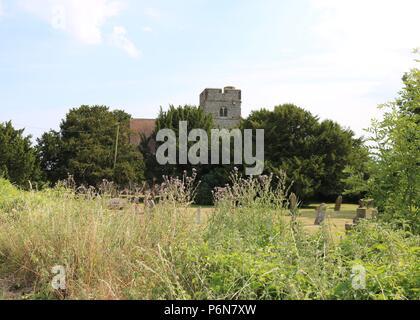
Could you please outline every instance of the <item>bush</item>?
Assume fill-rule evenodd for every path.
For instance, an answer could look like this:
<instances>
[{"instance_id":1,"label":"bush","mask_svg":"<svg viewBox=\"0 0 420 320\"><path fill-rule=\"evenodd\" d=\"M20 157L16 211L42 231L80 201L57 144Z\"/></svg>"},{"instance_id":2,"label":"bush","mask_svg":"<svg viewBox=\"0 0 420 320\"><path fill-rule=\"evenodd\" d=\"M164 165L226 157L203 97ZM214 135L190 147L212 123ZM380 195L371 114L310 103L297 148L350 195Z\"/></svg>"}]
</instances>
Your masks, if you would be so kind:
<instances>
[{"instance_id":1,"label":"bush","mask_svg":"<svg viewBox=\"0 0 420 320\"><path fill-rule=\"evenodd\" d=\"M25 203L23 196L23 192L17 189L12 183L7 180L0 178L0 212L9 212L13 210L17 211L23 207Z\"/></svg>"},{"instance_id":2,"label":"bush","mask_svg":"<svg viewBox=\"0 0 420 320\"><path fill-rule=\"evenodd\" d=\"M378 223L364 222L359 225L352 233L341 242L337 249L340 254L341 258L349 264L362 264L367 270L367 289L356 295L346 282L337 285L333 294L333 298L347 299L351 298L368 299L420 299L420 237L414 236L410 233L405 231L393 229L390 225Z\"/></svg>"}]
</instances>

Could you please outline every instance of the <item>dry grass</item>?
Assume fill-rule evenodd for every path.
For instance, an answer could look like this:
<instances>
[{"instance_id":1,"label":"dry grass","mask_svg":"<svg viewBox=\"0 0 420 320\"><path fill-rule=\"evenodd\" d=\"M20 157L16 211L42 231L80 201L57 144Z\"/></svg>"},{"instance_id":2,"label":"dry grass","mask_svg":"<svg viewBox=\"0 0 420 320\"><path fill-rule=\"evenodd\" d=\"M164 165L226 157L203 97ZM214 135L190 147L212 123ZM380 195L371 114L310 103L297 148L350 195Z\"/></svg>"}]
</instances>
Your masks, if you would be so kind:
<instances>
[{"instance_id":1,"label":"dry grass","mask_svg":"<svg viewBox=\"0 0 420 320\"><path fill-rule=\"evenodd\" d=\"M214 213L214 208L200 208L200 220L197 219L197 207L186 208L166 205L158 206L151 212L144 214L144 206L131 205L120 211L112 211L107 208L107 199L80 200L69 194L63 195L27 193L25 197L26 206L14 214L10 214L1 220L0 254L8 260L3 262L1 273L11 275L0 282L0 297L11 299L24 296L29 291L41 293L37 298L60 298L50 287L51 276L50 269L56 265L64 265L67 270L67 296L80 299L109 299L130 298L147 299L159 297L172 298L182 296L182 291L176 285L178 276L171 271L170 257L178 247L187 245L200 238L210 216ZM328 224L337 235L344 235L344 225L355 215L351 210L339 214L329 213ZM307 230L315 231L320 229L313 225L315 214L312 209L302 210L299 219Z\"/></svg>"},{"instance_id":2,"label":"dry grass","mask_svg":"<svg viewBox=\"0 0 420 320\"><path fill-rule=\"evenodd\" d=\"M107 199L85 200L77 199L70 195L41 195L42 201L38 206L40 194L28 193L25 200L25 206L18 211L2 214L0 224L2 231L0 235L0 278L7 279L12 275L16 290L7 285L7 281L3 279L3 296L12 297L22 288L32 287L33 292L41 292L41 298L58 298L50 287L51 277L51 268L56 265L65 266L67 271L67 295L83 299L117 299L121 297L131 297L148 299L155 295L152 287L159 283L177 283L167 278L172 275L162 270L168 267L166 260L167 249L187 244L197 234L190 231L195 227L194 221L185 209L160 205L150 214L136 214L132 207L119 211L111 211L107 209ZM178 295L176 288L165 288L170 292Z\"/></svg>"},{"instance_id":3,"label":"dry grass","mask_svg":"<svg viewBox=\"0 0 420 320\"><path fill-rule=\"evenodd\" d=\"M345 235L345 225L352 223L356 215L356 211L359 205L351 204L343 204L341 212L334 212L335 205L330 202L327 206L327 217L326 219L327 225L334 236L339 237ZM307 206L299 210L299 214L298 221L300 221L304 227L305 230L312 233L318 232L321 226L314 225L316 214L315 209L321 204L315 203ZM200 209L203 215L203 222L207 221L209 215L210 215L214 212L214 208L210 207L205 207ZM189 209L190 214L193 215L196 213L198 207L194 207ZM285 221L289 221L291 217L285 216Z\"/></svg>"},{"instance_id":4,"label":"dry grass","mask_svg":"<svg viewBox=\"0 0 420 320\"><path fill-rule=\"evenodd\" d=\"M323 298L336 295L335 286L348 285L347 264L353 260L342 259L339 243L346 240L343 226L355 217L357 205L344 205L341 213L333 213L333 205L329 204L326 224L322 227L314 226L316 204L300 210L298 220L304 228L290 222L290 217L284 207L271 206L272 192L258 203L251 202L238 208L221 204L216 209L207 207L199 209L177 201L177 189L171 190L171 196L150 211L139 205L129 205L123 210L113 211L108 208L109 196L78 195L69 189L56 188L38 192L24 192L13 189L0 194L0 299L181 299L202 298L207 299L240 298ZM58 293L51 286L52 275L51 268L58 265L66 268L67 290ZM406 259L406 274L411 276L410 242L405 252L391 247L383 251ZM378 236L391 236L404 245L405 238L384 229ZM357 259L360 249L349 241L347 250ZM392 266L391 275L395 275L394 271L400 260L393 258L383 265ZM249 182L250 186L243 201L252 199L255 186ZM337 270L337 260L343 265ZM367 241L360 241L360 248ZM185 188L180 187L183 197ZM373 246L368 243L366 251ZM202 212L198 220L197 211ZM346 292L338 294L348 297ZM308 275L302 278L302 272Z\"/></svg>"}]
</instances>

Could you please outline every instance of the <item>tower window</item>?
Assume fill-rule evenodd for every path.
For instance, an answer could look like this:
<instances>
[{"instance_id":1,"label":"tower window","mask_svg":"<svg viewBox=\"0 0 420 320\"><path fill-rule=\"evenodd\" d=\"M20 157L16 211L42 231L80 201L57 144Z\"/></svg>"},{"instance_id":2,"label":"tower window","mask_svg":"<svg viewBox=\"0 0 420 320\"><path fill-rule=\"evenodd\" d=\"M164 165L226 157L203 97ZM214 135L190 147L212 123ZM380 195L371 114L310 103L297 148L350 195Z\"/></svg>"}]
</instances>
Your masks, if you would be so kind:
<instances>
[{"instance_id":1,"label":"tower window","mask_svg":"<svg viewBox=\"0 0 420 320\"><path fill-rule=\"evenodd\" d=\"M220 117L228 117L228 109L226 107L222 107L221 109L220 107L220 114L219 112Z\"/></svg>"}]
</instances>

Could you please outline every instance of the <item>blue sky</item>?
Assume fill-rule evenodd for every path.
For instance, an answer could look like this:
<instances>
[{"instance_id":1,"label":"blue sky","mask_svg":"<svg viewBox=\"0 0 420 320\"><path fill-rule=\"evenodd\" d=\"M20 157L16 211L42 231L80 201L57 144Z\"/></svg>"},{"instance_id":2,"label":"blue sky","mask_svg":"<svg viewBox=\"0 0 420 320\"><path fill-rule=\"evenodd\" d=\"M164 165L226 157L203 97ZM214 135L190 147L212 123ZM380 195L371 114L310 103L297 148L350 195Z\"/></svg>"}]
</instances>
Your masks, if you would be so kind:
<instances>
[{"instance_id":1,"label":"blue sky","mask_svg":"<svg viewBox=\"0 0 420 320\"><path fill-rule=\"evenodd\" d=\"M305 108L324 119L329 118L351 128L361 135L372 117L378 117L377 105L393 98L401 87L401 75L414 65L412 49L420 46L420 2L416 0L383 1L377 0L261 0L180 0L176 1L110 0L0 0L0 122L12 120L16 126L37 137L51 128L56 129L69 108L85 104L104 104L114 108L124 109L135 117L154 118L161 106L166 107L170 104L198 104L198 97L203 88L233 85L243 90L243 115L262 107L271 108L275 105L290 102Z\"/></svg>"}]
</instances>

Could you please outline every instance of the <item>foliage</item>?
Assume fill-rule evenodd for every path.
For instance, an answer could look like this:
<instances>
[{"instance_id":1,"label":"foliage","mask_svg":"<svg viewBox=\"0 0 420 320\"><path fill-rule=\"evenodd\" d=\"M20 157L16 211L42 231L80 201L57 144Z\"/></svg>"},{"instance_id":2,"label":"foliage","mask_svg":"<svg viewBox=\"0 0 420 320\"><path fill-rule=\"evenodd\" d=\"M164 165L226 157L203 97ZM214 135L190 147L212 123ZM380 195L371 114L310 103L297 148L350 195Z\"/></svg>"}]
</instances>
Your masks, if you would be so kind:
<instances>
[{"instance_id":1,"label":"foliage","mask_svg":"<svg viewBox=\"0 0 420 320\"><path fill-rule=\"evenodd\" d=\"M156 127L154 132L148 140L143 140L141 148L143 153L148 154L146 157L147 161L147 176L149 180L156 178L160 179L164 176L182 176L183 172L186 171L191 172L193 167L189 164L185 165L168 165L162 166L157 163L155 154L150 154L149 141L150 140L156 141L156 136L159 131L163 129L170 129L174 131L177 137L179 137L179 123L182 121L188 121L188 133L194 129L203 129L209 133L213 126L212 116L204 112L203 109L188 105L184 106L174 107L172 104L167 111L160 110L160 112L156 121ZM179 153L179 146L177 143L177 160ZM198 167L195 167L200 174L202 168ZM157 143L156 147L158 148L162 143Z\"/></svg>"},{"instance_id":2,"label":"foliage","mask_svg":"<svg viewBox=\"0 0 420 320\"><path fill-rule=\"evenodd\" d=\"M362 150L363 141L355 139L352 131L343 128L335 122L328 120L321 122L309 112L292 104L278 105L271 111L264 109L253 112L243 124L243 128L265 129L265 155L267 171L277 174L282 171L287 172L289 178L293 183L293 191L306 201L310 198L333 199L344 190L344 185L341 180L344 176L343 170L347 165L360 163L368 157Z\"/></svg>"},{"instance_id":3,"label":"foliage","mask_svg":"<svg viewBox=\"0 0 420 320\"><path fill-rule=\"evenodd\" d=\"M0 178L0 211L9 212L18 209L22 207L24 203L22 196L22 192L21 192L7 180Z\"/></svg>"},{"instance_id":4,"label":"foliage","mask_svg":"<svg viewBox=\"0 0 420 320\"><path fill-rule=\"evenodd\" d=\"M395 230L389 225L368 221L363 221L341 241L335 240L326 225L314 234L306 233L299 222L287 222L284 217L287 206L286 200L281 207L273 205L272 201L263 201L274 195L268 184L262 184L268 192L263 194L257 204L247 201L248 195L260 193L261 187L259 179L242 180L235 178L231 190L237 190L240 185L239 204L230 201L232 192L223 192L220 204L210 219L204 234L205 243L187 252L190 263L183 273L191 276L187 278L192 297L200 299L372 299L420 299L419 285L420 273L420 238L407 232ZM366 288L357 290L352 287L352 268L360 265L366 269ZM287 194L285 184L280 194Z\"/></svg>"},{"instance_id":5,"label":"foliage","mask_svg":"<svg viewBox=\"0 0 420 320\"><path fill-rule=\"evenodd\" d=\"M121 186L142 182L144 175L144 167L142 154L129 143L130 130L129 123L131 116L120 110L111 111L105 106L84 106L70 110L61 124L59 132L51 131L43 135L38 141L38 147L42 169L50 182L55 183L60 180L65 179L72 174L77 184L91 185L95 186L99 184L105 179L113 181ZM118 151L114 168L114 158L116 146L118 129Z\"/></svg>"},{"instance_id":6,"label":"foliage","mask_svg":"<svg viewBox=\"0 0 420 320\"><path fill-rule=\"evenodd\" d=\"M3 177L18 185L28 188L30 181L40 181L40 170L35 151L31 144L31 136L23 136L24 130L18 130L14 129L11 122L4 123L0 123L0 177Z\"/></svg>"},{"instance_id":7,"label":"foliage","mask_svg":"<svg viewBox=\"0 0 420 320\"><path fill-rule=\"evenodd\" d=\"M183 175L182 178L165 176L162 184L161 184L159 192L160 201L166 204L169 204L173 206L188 206L194 203L195 198L198 185L197 186L196 179L197 175L194 168L193 173L191 177L188 176L186 170Z\"/></svg>"},{"instance_id":8,"label":"foliage","mask_svg":"<svg viewBox=\"0 0 420 320\"><path fill-rule=\"evenodd\" d=\"M380 210L381 217L400 226L409 228L416 232L420 232L420 213L419 209L420 189L420 176L419 172L420 156L420 114L419 110L420 92L420 70L414 69L403 77L404 87L395 101L380 106L385 112L381 121L374 120L368 131L371 135L370 151L372 158L369 164L369 175L364 175L354 168L349 169L350 176L347 180L350 190L360 190L363 185L367 194L374 199Z\"/></svg>"},{"instance_id":9,"label":"foliage","mask_svg":"<svg viewBox=\"0 0 420 320\"><path fill-rule=\"evenodd\" d=\"M145 156L146 162L146 175L150 183L153 181L161 182L163 178L168 176L179 177L183 176L185 172L192 173L194 169L200 183L197 190L196 203L203 205L209 205L213 204L212 195L212 190L216 187L226 184L228 173L232 166L203 165L194 166L190 164L185 165L179 164L162 166L157 163L155 154L150 149L150 141L156 141L156 136L159 130L164 129L171 129L175 132L177 137L179 136L179 121L188 121L188 133L194 129L204 129L210 137L210 130L214 127L212 116L206 113L200 108L188 105L184 106L175 107L171 105L167 111L161 110L156 122L157 123L155 131L152 136L147 139L143 139L140 149ZM179 147L177 144L177 154L179 154ZM189 146L193 143L189 142ZM159 142L156 147L159 147Z\"/></svg>"},{"instance_id":10,"label":"foliage","mask_svg":"<svg viewBox=\"0 0 420 320\"><path fill-rule=\"evenodd\" d=\"M277 181L275 189L273 185L274 178L273 173L269 176L262 175L257 178L249 177L244 179L236 167L230 175L230 184L228 184L222 188L216 188L214 193L215 203L217 207L221 207L229 209L237 206L240 207L269 207L271 206L275 209L281 209L286 202L288 189L286 186L286 176L283 172L280 176L275 177Z\"/></svg>"},{"instance_id":11,"label":"foliage","mask_svg":"<svg viewBox=\"0 0 420 320\"><path fill-rule=\"evenodd\" d=\"M373 169L368 183L369 193L382 211L385 219L401 224L408 222L411 227L420 231L420 213L419 209L420 189L419 160L420 162L420 136L419 123L420 115L402 113L395 106L391 106L389 112L385 113L384 118L382 122L374 122L371 132L375 134L373 140L376 144L373 148L375 156Z\"/></svg>"},{"instance_id":12,"label":"foliage","mask_svg":"<svg viewBox=\"0 0 420 320\"><path fill-rule=\"evenodd\" d=\"M51 268L56 265L66 266L66 299L420 299L420 258L420 238L406 231L396 230L383 222L363 221L342 239L333 235L326 224L315 232L309 232L298 222L291 222L287 215L286 186L273 189L268 177L264 179L243 179L233 172L234 179L230 190L238 195L240 204L232 202L229 192L220 195L220 202L208 219L204 215L201 223L197 222L195 210L186 206L190 200L182 203L171 201L179 194L191 199L195 189L188 187L190 180L184 179L163 191L166 195L153 209L142 215L136 214L136 204L117 212L107 209L108 195L86 194L77 193L63 184L54 188L36 192L19 191L4 180L0 180L0 202L6 197L9 204L20 198L19 205L7 208L0 206L0 279L11 279L11 289L4 293L5 298L22 298L13 288L26 288L26 299L63 299L63 295L51 287ZM352 287L352 269L356 264L366 268L366 288L357 290ZM276 198L279 193L285 201L275 203L270 200ZM249 201L250 195L259 195L258 202Z\"/></svg>"},{"instance_id":13,"label":"foliage","mask_svg":"<svg viewBox=\"0 0 420 320\"><path fill-rule=\"evenodd\" d=\"M339 258L353 264L361 264L366 268L367 274L366 282L367 286L366 289L359 292L355 295L349 282L336 285L333 294L333 298L338 299L365 299L388 300L420 299L420 246L420 238L408 232L400 230L395 230L392 225L367 221L363 221L354 231L339 244L337 251L340 254Z\"/></svg>"},{"instance_id":14,"label":"foliage","mask_svg":"<svg viewBox=\"0 0 420 320\"><path fill-rule=\"evenodd\" d=\"M197 191L196 203L200 205L213 205L214 203L213 192L216 188L221 186L225 186L229 179L227 178L230 166L212 166L211 170L206 173L202 173L201 182Z\"/></svg>"}]
</instances>

